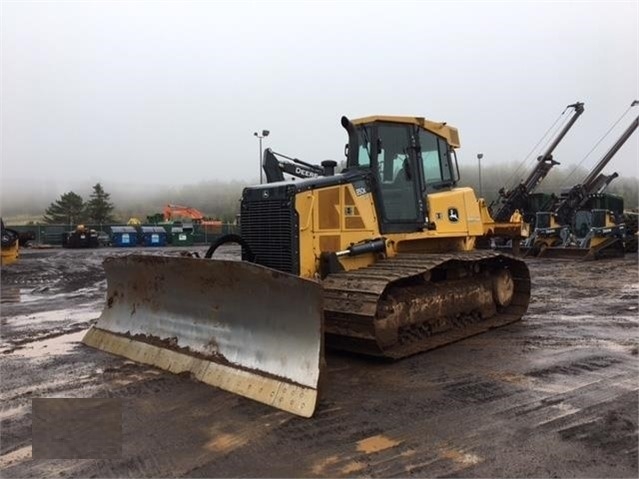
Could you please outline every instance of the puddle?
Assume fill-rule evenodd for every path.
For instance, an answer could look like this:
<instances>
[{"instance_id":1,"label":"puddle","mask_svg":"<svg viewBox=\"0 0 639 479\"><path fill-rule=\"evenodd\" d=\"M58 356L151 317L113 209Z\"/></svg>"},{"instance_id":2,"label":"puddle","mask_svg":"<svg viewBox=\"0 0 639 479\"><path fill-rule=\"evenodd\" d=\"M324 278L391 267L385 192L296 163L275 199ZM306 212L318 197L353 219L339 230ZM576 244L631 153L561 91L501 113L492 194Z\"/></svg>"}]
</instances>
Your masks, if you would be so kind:
<instances>
[{"instance_id":1,"label":"puddle","mask_svg":"<svg viewBox=\"0 0 639 479\"><path fill-rule=\"evenodd\" d=\"M535 425L538 427L548 423L550 423L564 417L572 415L579 412L580 408L576 408L565 402L561 402L561 403L553 405L545 409L548 411L551 416Z\"/></svg>"},{"instance_id":2,"label":"puddle","mask_svg":"<svg viewBox=\"0 0 639 479\"><path fill-rule=\"evenodd\" d=\"M346 475L355 473L360 471L364 469L365 465L359 462L353 461L344 466L341 471L342 474L346 474Z\"/></svg>"},{"instance_id":3,"label":"puddle","mask_svg":"<svg viewBox=\"0 0 639 479\"><path fill-rule=\"evenodd\" d=\"M14 286L3 286L0 291L0 303L31 303L44 300L49 301L62 298L76 298L86 296L100 292L101 286L93 287L81 288L69 293L61 292L53 294L49 287L33 288L22 288Z\"/></svg>"},{"instance_id":4,"label":"puddle","mask_svg":"<svg viewBox=\"0 0 639 479\"><path fill-rule=\"evenodd\" d=\"M449 448L440 448L439 453L441 457L448 459L454 462L459 465L466 467L472 466L482 462L482 459L478 456L472 453L464 452L460 450Z\"/></svg>"},{"instance_id":5,"label":"puddle","mask_svg":"<svg viewBox=\"0 0 639 479\"><path fill-rule=\"evenodd\" d=\"M325 475L325 470L329 467L333 466L339 462L339 457L336 455L332 455L327 457L322 458L315 463L311 468L312 473L316 476Z\"/></svg>"},{"instance_id":6,"label":"puddle","mask_svg":"<svg viewBox=\"0 0 639 479\"><path fill-rule=\"evenodd\" d=\"M389 438L382 435L377 435L358 441L357 444L357 451L366 453L367 454L378 452L398 445L402 442L395 440Z\"/></svg>"},{"instance_id":7,"label":"puddle","mask_svg":"<svg viewBox=\"0 0 639 479\"><path fill-rule=\"evenodd\" d=\"M24 414L27 409L25 406L15 406L13 407L8 407L0 410L0 420L6 420L10 418Z\"/></svg>"},{"instance_id":8,"label":"puddle","mask_svg":"<svg viewBox=\"0 0 639 479\"><path fill-rule=\"evenodd\" d=\"M45 358L51 356L68 354L79 344L86 332L85 330L80 331L43 340L30 343L12 352L11 355L26 358Z\"/></svg>"},{"instance_id":9,"label":"puddle","mask_svg":"<svg viewBox=\"0 0 639 479\"><path fill-rule=\"evenodd\" d=\"M32 447L29 445L8 453L4 454L0 457L0 470L4 469L9 466L26 461L30 460L32 457Z\"/></svg>"},{"instance_id":10,"label":"puddle","mask_svg":"<svg viewBox=\"0 0 639 479\"><path fill-rule=\"evenodd\" d=\"M23 298L31 292L31 289L25 289L13 286L3 286L0 290L0 303L19 303L24 301Z\"/></svg>"},{"instance_id":11,"label":"puddle","mask_svg":"<svg viewBox=\"0 0 639 479\"><path fill-rule=\"evenodd\" d=\"M99 316L102 310L102 304L82 308L78 307L71 309L63 309L11 316L6 318L7 324L14 326L32 326L38 323L69 321L72 322L84 322Z\"/></svg>"},{"instance_id":12,"label":"puddle","mask_svg":"<svg viewBox=\"0 0 639 479\"><path fill-rule=\"evenodd\" d=\"M235 449L244 445L248 442L248 438L243 436L223 433L217 435L217 437L208 442L205 446L208 450L221 453L227 453Z\"/></svg>"}]
</instances>

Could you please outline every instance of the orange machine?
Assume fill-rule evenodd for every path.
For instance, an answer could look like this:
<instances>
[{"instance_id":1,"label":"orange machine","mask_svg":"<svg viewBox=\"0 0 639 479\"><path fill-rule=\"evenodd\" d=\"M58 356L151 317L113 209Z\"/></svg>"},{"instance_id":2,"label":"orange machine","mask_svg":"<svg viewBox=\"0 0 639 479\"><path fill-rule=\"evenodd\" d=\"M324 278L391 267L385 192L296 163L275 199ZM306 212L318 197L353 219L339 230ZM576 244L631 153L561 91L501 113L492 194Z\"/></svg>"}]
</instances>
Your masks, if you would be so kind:
<instances>
[{"instance_id":1,"label":"orange machine","mask_svg":"<svg viewBox=\"0 0 639 479\"><path fill-rule=\"evenodd\" d=\"M222 226L222 222L219 220L215 220L208 218L201 212L195 208L179 205L171 204L167 204L163 210L164 221L182 221L186 220L191 221L195 224L204 226L207 230L214 229L218 229Z\"/></svg>"}]
</instances>

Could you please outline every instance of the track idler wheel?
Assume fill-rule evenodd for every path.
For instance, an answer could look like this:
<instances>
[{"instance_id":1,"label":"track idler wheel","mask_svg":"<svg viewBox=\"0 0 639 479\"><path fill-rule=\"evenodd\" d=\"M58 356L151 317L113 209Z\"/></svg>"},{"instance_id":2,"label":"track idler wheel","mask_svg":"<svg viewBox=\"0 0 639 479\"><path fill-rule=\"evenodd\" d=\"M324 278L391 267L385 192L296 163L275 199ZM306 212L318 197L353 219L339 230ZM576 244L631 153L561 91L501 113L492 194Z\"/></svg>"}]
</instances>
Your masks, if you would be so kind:
<instances>
[{"instance_id":1,"label":"track idler wheel","mask_svg":"<svg viewBox=\"0 0 639 479\"><path fill-rule=\"evenodd\" d=\"M514 295L515 286L512 275L509 270L503 269L493 276L493 297L496 304L500 307L506 307L510 305Z\"/></svg>"}]
</instances>

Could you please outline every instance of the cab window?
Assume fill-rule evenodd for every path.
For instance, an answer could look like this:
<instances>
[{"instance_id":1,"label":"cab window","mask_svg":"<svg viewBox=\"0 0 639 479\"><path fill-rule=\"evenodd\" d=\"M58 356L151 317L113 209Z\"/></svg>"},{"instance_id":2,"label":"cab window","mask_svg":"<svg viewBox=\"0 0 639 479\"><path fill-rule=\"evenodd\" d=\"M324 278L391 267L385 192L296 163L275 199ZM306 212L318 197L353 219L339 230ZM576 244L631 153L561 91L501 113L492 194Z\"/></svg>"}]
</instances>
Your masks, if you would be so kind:
<instances>
[{"instance_id":1,"label":"cab window","mask_svg":"<svg viewBox=\"0 0 639 479\"><path fill-rule=\"evenodd\" d=\"M411 130L406 125L390 124L380 124L377 128L376 147L376 171L382 199L385 219L390 222L399 221L416 221L419 216L417 201L418 184L416 175L414 175L410 164L411 160L409 156Z\"/></svg>"},{"instance_id":2,"label":"cab window","mask_svg":"<svg viewBox=\"0 0 639 479\"><path fill-rule=\"evenodd\" d=\"M422 161L424 174L426 183L439 182L441 179L440 158L437 137L425 131L420 129L419 135L420 139Z\"/></svg>"},{"instance_id":3,"label":"cab window","mask_svg":"<svg viewBox=\"0 0 639 479\"><path fill-rule=\"evenodd\" d=\"M424 175L424 180L426 184L434 185L440 183L448 183L454 178L451 169L447 142L426 130L420 129L419 134L421 153L421 158Z\"/></svg>"},{"instance_id":4,"label":"cab window","mask_svg":"<svg viewBox=\"0 0 639 479\"><path fill-rule=\"evenodd\" d=\"M373 155L371 142L372 134L370 126L359 126L358 129L359 150L358 153L358 166L366 167L370 167L372 155Z\"/></svg>"}]
</instances>

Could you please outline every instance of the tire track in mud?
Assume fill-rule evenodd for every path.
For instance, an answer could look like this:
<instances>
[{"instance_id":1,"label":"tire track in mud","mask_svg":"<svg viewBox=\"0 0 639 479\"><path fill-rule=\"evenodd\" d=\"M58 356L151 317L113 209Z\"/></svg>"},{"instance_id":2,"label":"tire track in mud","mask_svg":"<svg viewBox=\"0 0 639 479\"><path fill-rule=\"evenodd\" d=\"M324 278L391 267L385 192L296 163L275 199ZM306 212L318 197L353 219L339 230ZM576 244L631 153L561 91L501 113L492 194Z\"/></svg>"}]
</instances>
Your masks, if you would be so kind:
<instances>
[{"instance_id":1,"label":"tire track in mud","mask_svg":"<svg viewBox=\"0 0 639 479\"><path fill-rule=\"evenodd\" d=\"M31 397L71 397L91 395L93 391L100 391L105 395L100 375L100 360L95 368L77 367L78 363L86 365L82 359L76 360L73 356L61 358L48 356L46 348L48 342L87 329L98 315L106 289L106 282L101 264L105 254L129 254L129 251L121 253L116 251L49 250L44 252L25 251L19 262L8 268L4 268L0 277L2 286L2 372L3 384L0 389L3 442L1 450L3 455L14 453L26 447L30 442L31 419L30 414ZM158 392L157 386L146 386L142 380L132 394L147 389ZM35 360L22 357L23 351L35 350ZM24 371L29 371L31 381L24 386ZM112 363L113 359L104 354L102 361ZM118 384L127 383L132 380L118 380ZM75 377L71 384L66 377Z\"/></svg>"},{"instance_id":2,"label":"tire track in mud","mask_svg":"<svg viewBox=\"0 0 639 479\"><path fill-rule=\"evenodd\" d=\"M91 322L99 316L106 293L107 284L102 262L106 256L116 256L130 254L150 254L179 255L185 248L168 248L163 251L143 249L129 250L124 251L116 249L94 250L70 250L58 249L43 251L26 251L18 263L3 269L0 279L2 287L2 349L6 352L28 343L70 333L89 326ZM65 324L77 318L84 318L73 325ZM206 248L198 247L192 249L203 254Z\"/></svg>"},{"instance_id":3,"label":"tire track in mud","mask_svg":"<svg viewBox=\"0 0 639 479\"><path fill-rule=\"evenodd\" d=\"M321 408L312 424L289 422L275 433L287 447L294 447L305 460L298 466L297 474L306 475L320 475L338 477L354 473L373 476L442 475L457 474L492 458L484 452L487 438L500 437L505 440L523 430L525 436L549 434L535 430L538 424L552 418L556 420L558 400L546 401L546 392L521 388L514 388L508 383L504 386L493 387L494 382L466 378L449 384L448 393L453 399L439 403L440 411L430 411L430 417L423 414L423 410L406 399L402 409L397 409L390 398L377 404L376 408L348 406L342 398L331 403L331 418L322 421ZM598 379L591 390L573 390L573 395L589 394L595 411L618 394L628 390L624 387L613 387L634 381L633 375L622 372L620 383ZM370 452L358 451L357 444L367 438L381 436L396 444L386 449ZM534 399L537 413L533 416L521 414L515 416L503 415L501 411L509 409L514 403L527 403ZM209 475L220 469L203 467L198 470L198 475ZM370 431L361 426L361 420L375 425ZM587 368L581 370L581 374L589 375L592 371ZM636 434L625 438L636 443ZM272 459L286 461L284 455ZM271 444L267 449L271 452L275 445ZM459 430L459 425L463 425L464 433ZM298 427L303 433L295 434ZM470 399L466 396L464 392L470 392ZM514 428L516 433L507 433ZM494 476L494 472L485 475ZM563 416L565 411L558 411Z\"/></svg>"},{"instance_id":4,"label":"tire track in mud","mask_svg":"<svg viewBox=\"0 0 639 479\"><path fill-rule=\"evenodd\" d=\"M622 396L626 409L632 410L632 392L637 390L636 363L628 363L628 356L615 351L607 356L596 350L592 355L548 367L505 372L501 383L491 380L469 379L466 372L459 381L452 375L440 376L438 380L448 395L445 401L439 401L439 407L451 406L451 400L462 404L462 410L447 415L435 410L437 421L426 421L408 435L406 422L411 405L404 401L401 425L394 428L384 420L394 408L394 401L386 395L373 409L363 406L339 407L339 400L331 405L350 411L349 416L337 416L335 423L342 427L330 431L330 438L341 446L332 448L320 447L322 441L313 439L316 422L304 428L304 435L295 435L289 444L310 460L296 470L336 477L355 473L380 476L433 475L465 474L495 477L495 467L486 468L501 452L486 453L486 438L502 437L501 448L507 448L510 435L525 448L533 445L541 451L536 455L528 452L530 461L515 460L511 469L532 475L551 475L553 470L563 471L560 456L554 458L556 465L546 465L543 454L548 448L537 443L540 436L563 450L562 443L570 438L562 432L567 424L593 420L590 415L620 414L605 410L617 407L615 398ZM366 418L376 418L377 429L369 433L381 431L400 444L389 450L363 456L344 446L353 440L341 432L359 429L359 425L351 416L356 415L357 407L368 409ZM620 441L626 445L624 451L637 449L636 421L627 413ZM513 402L526 404L532 401L536 415L525 414L500 420L496 416L500 410L508 410ZM620 471L619 476L632 476L636 471L636 461L622 455L621 466L602 462L611 471ZM570 399L585 397L588 401L578 409L566 405L566 399L554 397L557 390L564 390L563 395ZM589 348L589 344L564 344L565 356L582 355L583 348ZM577 453L587 470L601 471L598 461L586 461ZM577 378L582 387L563 384L565 376ZM206 475L221 469L203 466L196 475ZM461 425L471 433L463 435L449 425ZM517 445L509 457L516 457L522 453ZM505 328L517 331L526 328L524 324ZM493 380L499 367L495 367L487 376ZM609 321L592 322L609 329ZM328 434L321 426L317 431L317 437ZM606 434L610 436L620 436L614 428ZM555 386L548 392L544 380ZM280 436L288 438L291 431L285 430ZM625 321L636 327L636 318ZM486 343L482 336L472 342ZM485 352L485 343L476 350ZM416 371L410 367L412 380ZM429 380L427 372L420 379ZM391 405L385 409L378 407L384 404ZM351 391L341 391L347 397ZM427 437L428 447L422 446ZM435 434L443 426L443 433ZM464 402L473 407L463 407ZM515 433L508 433L514 426Z\"/></svg>"},{"instance_id":5,"label":"tire track in mud","mask_svg":"<svg viewBox=\"0 0 639 479\"><path fill-rule=\"evenodd\" d=\"M79 345L67 356L49 358L34 369L32 361L20 361L7 354L14 375L0 390L7 401L12 434L0 457L19 456L30 444L29 396L60 395L119 398L123 405L125 439L121 460L45 461L17 459L2 472L7 477L42 477L56 475L72 477L178 477L234 477L457 476L478 477L547 476L637 477L637 400L639 364L631 343L639 321L630 308L636 303L637 277L636 257L605 264L531 262L534 301L524 321L443 348L391 364L345 354L328 354L328 380L315 418L303 419L192 381L142 366ZM605 273L614 264L616 274L601 286L591 278ZM33 376L27 382L21 378L28 370Z\"/></svg>"}]
</instances>

